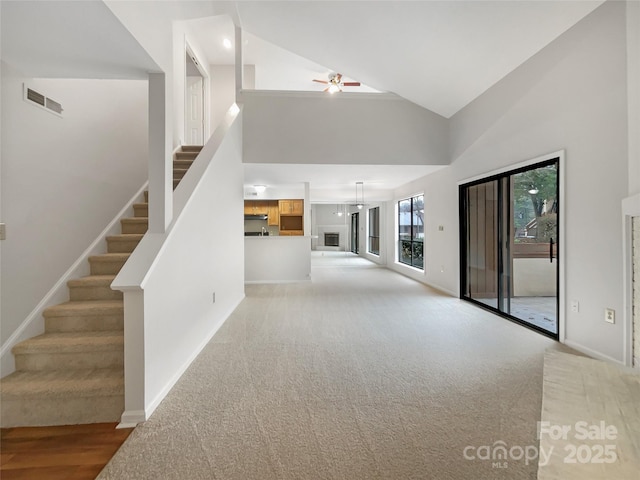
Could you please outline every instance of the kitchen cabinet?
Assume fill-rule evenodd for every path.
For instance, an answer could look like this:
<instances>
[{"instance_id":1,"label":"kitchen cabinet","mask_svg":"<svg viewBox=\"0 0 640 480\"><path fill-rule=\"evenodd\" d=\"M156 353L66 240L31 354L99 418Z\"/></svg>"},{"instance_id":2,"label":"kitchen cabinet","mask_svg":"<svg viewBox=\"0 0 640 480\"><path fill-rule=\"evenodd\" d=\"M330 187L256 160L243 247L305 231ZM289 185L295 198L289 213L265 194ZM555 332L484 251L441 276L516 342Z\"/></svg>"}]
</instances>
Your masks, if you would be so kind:
<instances>
[{"instance_id":1,"label":"kitchen cabinet","mask_svg":"<svg viewBox=\"0 0 640 480\"><path fill-rule=\"evenodd\" d=\"M302 236L304 235L303 230L280 230L280 236Z\"/></svg>"},{"instance_id":2,"label":"kitchen cabinet","mask_svg":"<svg viewBox=\"0 0 640 480\"><path fill-rule=\"evenodd\" d=\"M303 235L303 217L296 215L280 215L280 235Z\"/></svg>"},{"instance_id":3,"label":"kitchen cabinet","mask_svg":"<svg viewBox=\"0 0 640 480\"><path fill-rule=\"evenodd\" d=\"M266 201L261 200L257 201L251 200L245 200L244 205L244 215L268 215L268 205Z\"/></svg>"},{"instance_id":4,"label":"kitchen cabinet","mask_svg":"<svg viewBox=\"0 0 640 480\"><path fill-rule=\"evenodd\" d=\"M301 199L285 199L278 202L279 209L280 235L297 236L304 235L303 219L304 211L304 201Z\"/></svg>"},{"instance_id":5,"label":"kitchen cabinet","mask_svg":"<svg viewBox=\"0 0 640 480\"><path fill-rule=\"evenodd\" d=\"M279 215L279 205L277 200L272 201L267 202L268 217L267 221L269 226L279 226L280 222Z\"/></svg>"},{"instance_id":6,"label":"kitchen cabinet","mask_svg":"<svg viewBox=\"0 0 640 480\"><path fill-rule=\"evenodd\" d=\"M289 199L285 200L279 200L279 208L281 216L285 215L289 215L302 216L304 213L304 201L301 199Z\"/></svg>"}]
</instances>

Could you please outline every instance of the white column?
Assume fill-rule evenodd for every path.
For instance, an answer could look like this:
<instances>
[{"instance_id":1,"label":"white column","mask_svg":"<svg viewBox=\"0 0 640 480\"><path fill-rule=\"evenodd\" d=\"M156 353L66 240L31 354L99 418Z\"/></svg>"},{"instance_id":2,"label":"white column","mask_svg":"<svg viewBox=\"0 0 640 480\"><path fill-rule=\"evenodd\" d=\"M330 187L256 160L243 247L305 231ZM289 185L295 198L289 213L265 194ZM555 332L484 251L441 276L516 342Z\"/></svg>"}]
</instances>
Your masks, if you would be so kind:
<instances>
[{"instance_id":1,"label":"white column","mask_svg":"<svg viewBox=\"0 0 640 480\"><path fill-rule=\"evenodd\" d=\"M304 182L304 226L303 224L304 231L304 235L311 235L311 215L310 192L310 182Z\"/></svg>"},{"instance_id":2,"label":"white column","mask_svg":"<svg viewBox=\"0 0 640 480\"><path fill-rule=\"evenodd\" d=\"M242 43L242 28L236 25L235 28L235 69L236 99L236 103L240 102L239 101L239 95L243 87L243 78L244 70L243 66Z\"/></svg>"},{"instance_id":3,"label":"white column","mask_svg":"<svg viewBox=\"0 0 640 480\"><path fill-rule=\"evenodd\" d=\"M149 161L148 165L149 175L149 197L148 232L153 233L164 233L172 219L172 197L173 191L171 154L168 146L166 100L166 79L164 73L149 73Z\"/></svg>"}]
</instances>

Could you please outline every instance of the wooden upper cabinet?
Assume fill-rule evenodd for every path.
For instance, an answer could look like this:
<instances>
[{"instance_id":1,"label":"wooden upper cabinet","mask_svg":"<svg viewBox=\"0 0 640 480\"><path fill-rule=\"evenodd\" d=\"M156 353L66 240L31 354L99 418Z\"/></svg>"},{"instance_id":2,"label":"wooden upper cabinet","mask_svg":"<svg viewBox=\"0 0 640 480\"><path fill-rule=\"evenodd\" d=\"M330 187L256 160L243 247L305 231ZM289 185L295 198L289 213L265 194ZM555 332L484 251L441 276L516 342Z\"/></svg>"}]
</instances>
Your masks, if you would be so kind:
<instances>
[{"instance_id":1,"label":"wooden upper cabinet","mask_svg":"<svg viewBox=\"0 0 640 480\"><path fill-rule=\"evenodd\" d=\"M244 215L268 215L268 202L263 200L256 201L252 200L245 200L244 205Z\"/></svg>"},{"instance_id":2,"label":"wooden upper cabinet","mask_svg":"<svg viewBox=\"0 0 640 480\"><path fill-rule=\"evenodd\" d=\"M279 205L280 215L303 215L304 211L304 201L301 199L291 199L287 200L280 200Z\"/></svg>"},{"instance_id":3,"label":"wooden upper cabinet","mask_svg":"<svg viewBox=\"0 0 640 480\"><path fill-rule=\"evenodd\" d=\"M279 226L279 206L278 201L274 200L275 201L268 201L268 206L267 204L268 210L268 226Z\"/></svg>"}]
</instances>

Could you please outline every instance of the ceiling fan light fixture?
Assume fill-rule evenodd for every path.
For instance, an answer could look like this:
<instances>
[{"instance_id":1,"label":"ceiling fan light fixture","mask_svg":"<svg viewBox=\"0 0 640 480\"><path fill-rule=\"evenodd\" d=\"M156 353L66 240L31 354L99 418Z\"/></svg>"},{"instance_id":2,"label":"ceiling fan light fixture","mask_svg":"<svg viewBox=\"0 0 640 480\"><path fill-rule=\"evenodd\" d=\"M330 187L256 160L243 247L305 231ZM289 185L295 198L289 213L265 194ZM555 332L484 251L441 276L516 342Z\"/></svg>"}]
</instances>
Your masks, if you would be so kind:
<instances>
[{"instance_id":1,"label":"ceiling fan light fixture","mask_svg":"<svg viewBox=\"0 0 640 480\"><path fill-rule=\"evenodd\" d=\"M328 88L328 92L332 94L335 93L336 93L341 91L339 86L336 84L332 83Z\"/></svg>"},{"instance_id":2,"label":"ceiling fan light fixture","mask_svg":"<svg viewBox=\"0 0 640 480\"><path fill-rule=\"evenodd\" d=\"M536 186L532 184L530 187L530 189L528 191L529 194L534 195L539 193L539 190Z\"/></svg>"}]
</instances>

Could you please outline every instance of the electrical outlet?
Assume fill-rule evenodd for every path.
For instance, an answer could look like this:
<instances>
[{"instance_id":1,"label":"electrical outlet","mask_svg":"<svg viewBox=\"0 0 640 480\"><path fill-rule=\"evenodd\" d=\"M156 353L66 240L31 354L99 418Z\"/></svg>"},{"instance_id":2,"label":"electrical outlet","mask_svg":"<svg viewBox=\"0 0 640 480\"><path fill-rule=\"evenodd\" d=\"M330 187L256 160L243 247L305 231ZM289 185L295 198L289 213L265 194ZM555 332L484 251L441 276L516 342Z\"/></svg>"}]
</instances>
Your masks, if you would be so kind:
<instances>
[{"instance_id":1,"label":"electrical outlet","mask_svg":"<svg viewBox=\"0 0 640 480\"><path fill-rule=\"evenodd\" d=\"M443 225L439 225L438 230L440 231L444 231L444 227Z\"/></svg>"},{"instance_id":2,"label":"electrical outlet","mask_svg":"<svg viewBox=\"0 0 640 480\"><path fill-rule=\"evenodd\" d=\"M579 313L579 301L575 300L574 300L572 301L571 302L571 311L574 313Z\"/></svg>"},{"instance_id":3,"label":"electrical outlet","mask_svg":"<svg viewBox=\"0 0 640 480\"><path fill-rule=\"evenodd\" d=\"M216 294L214 291L212 297L213 303L217 302L216 301Z\"/></svg>"},{"instance_id":4,"label":"electrical outlet","mask_svg":"<svg viewBox=\"0 0 640 480\"><path fill-rule=\"evenodd\" d=\"M615 310L610 308L606 308L605 311L605 321L609 323L614 324L615 322Z\"/></svg>"}]
</instances>

